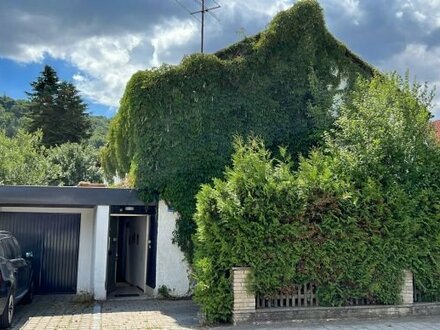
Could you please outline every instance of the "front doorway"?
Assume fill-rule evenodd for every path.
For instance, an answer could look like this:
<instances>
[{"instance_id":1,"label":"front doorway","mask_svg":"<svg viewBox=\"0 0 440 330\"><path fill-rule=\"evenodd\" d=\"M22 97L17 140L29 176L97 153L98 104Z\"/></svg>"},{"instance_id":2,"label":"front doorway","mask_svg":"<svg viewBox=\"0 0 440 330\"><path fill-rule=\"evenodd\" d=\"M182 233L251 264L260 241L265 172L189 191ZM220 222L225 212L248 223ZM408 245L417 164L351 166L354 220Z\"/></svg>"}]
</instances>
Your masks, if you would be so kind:
<instances>
[{"instance_id":1,"label":"front doorway","mask_svg":"<svg viewBox=\"0 0 440 330\"><path fill-rule=\"evenodd\" d=\"M110 215L108 242L107 279L106 285L107 293L111 296L118 297L137 296L145 294L147 291L146 285L147 281L147 269L149 254L149 245L150 215Z\"/></svg>"}]
</instances>

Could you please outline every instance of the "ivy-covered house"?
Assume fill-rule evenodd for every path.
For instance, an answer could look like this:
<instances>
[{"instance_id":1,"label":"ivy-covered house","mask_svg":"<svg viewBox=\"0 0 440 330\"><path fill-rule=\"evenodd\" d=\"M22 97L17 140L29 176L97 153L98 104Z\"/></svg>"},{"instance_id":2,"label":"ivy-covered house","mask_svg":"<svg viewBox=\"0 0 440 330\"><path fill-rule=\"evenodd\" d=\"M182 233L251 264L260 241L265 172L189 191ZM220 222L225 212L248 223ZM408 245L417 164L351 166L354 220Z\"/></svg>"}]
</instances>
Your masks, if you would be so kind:
<instances>
[{"instance_id":1,"label":"ivy-covered house","mask_svg":"<svg viewBox=\"0 0 440 330\"><path fill-rule=\"evenodd\" d=\"M310 148L320 143L322 133L331 126L336 116L336 105L344 98L358 76L371 77L375 70L332 36L326 28L322 9L316 0L301 0L289 9L278 14L264 31L212 54L193 54L184 58L180 64L175 66L168 65L135 73L128 83L118 112L111 125L109 142L103 153L103 164L108 176L128 173L145 201L160 199L166 200L180 215L174 238L185 254L188 260L192 260L193 246L191 237L195 230L193 219L195 208L195 196L201 184L210 182L213 177L221 177L225 166L229 165L234 136L254 135L263 138L267 147L276 154L280 145L286 147L288 152L293 155L306 154Z\"/></svg>"},{"instance_id":2,"label":"ivy-covered house","mask_svg":"<svg viewBox=\"0 0 440 330\"><path fill-rule=\"evenodd\" d=\"M180 248L178 259L185 259L191 264L193 257L193 246L195 197L202 184L210 182L214 177L221 177L225 167L231 164L232 144L234 137L254 135L262 138L270 151L277 155L279 146L284 146L293 157L306 153L314 146L319 145L323 132L331 126L337 115L337 106L347 95L358 76L372 77L376 70L366 63L330 34L326 27L322 9L316 0L301 0L289 9L278 14L264 31L212 54L193 54L184 58L179 65L168 65L135 73L128 83L118 112L111 125L108 144L103 153L103 165L108 176L128 174L145 204L155 200L163 200L179 214L176 227L170 227L169 240L175 242Z\"/></svg>"}]
</instances>

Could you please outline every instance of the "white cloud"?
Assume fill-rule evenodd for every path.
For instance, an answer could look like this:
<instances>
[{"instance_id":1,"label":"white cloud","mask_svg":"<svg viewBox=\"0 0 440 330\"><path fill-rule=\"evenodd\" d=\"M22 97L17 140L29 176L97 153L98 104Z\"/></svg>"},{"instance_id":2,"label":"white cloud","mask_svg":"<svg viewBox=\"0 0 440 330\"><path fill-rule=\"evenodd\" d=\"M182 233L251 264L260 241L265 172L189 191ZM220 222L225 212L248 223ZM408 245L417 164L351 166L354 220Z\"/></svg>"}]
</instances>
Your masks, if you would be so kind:
<instances>
[{"instance_id":1,"label":"white cloud","mask_svg":"<svg viewBox=\"0 0 440 330\"><path fill-rule=\"evenodd\" d=\"M257 16L263 15L272 17L273 16L280 11L288 8L292 5L295 0L276 0L270 1L264 0L242 1L234 0L236 1L223 1L222 6L226 12L233 13L239 12L244 16L252 15Z\"/></svg>"},{"instance_id":2,"label":"white cloud","mask_svg":"<svg viewBox=\"0 0 440 330\"><path fill-rule=\"evenodd\" d=\"M415 21L419 23L423 26L426 33L429 33L436 29L440 27L440 0L397 0L396 2L398 10L400 17L404 16Z\"/></svg>"},{"instance_id":3,"label":"white cloud","mask_svg":"<svg viewBox=\"0 0 440 330\"><path fill-rule=\"evenodd\" d=\"M153 36L150 41L154 49L153 55L149 65L158 67L162 62L164 55L168 55L173 46L180 46L189 42L198 32L198 28L193 21L183 21L173 20L164 24L155 26Z\"/></svg>"},{"instance_id":4,"label":"white cloud","mask_svg":"<svg viewBox=\"0 0 440 330\"><path fill-rule=\"evenodd\" d=\"M360 0L323 0L323 3L326 8L330 8L333 10L337 11L346 16L350 17L352 21L355 25L359 25L363 17L363 12L360 7Z\"/></svg>"},{"instance_id":5,"label":"white cloud","mask_svg":"<svg viewBox=\"0 0 440 330\"><path fill-rule=\"evenodd\" d=\"M192 38L197 31L196 25L189 20L183 21L172 20L161 25L155 25L153 35L139 34L128 34L121 36L93 36L79 40L71 45L20 45L21 51L17 54L9 57L14 60L22 63L41 62L46 56L67 61L79 70L72 78L81 94L94 102L114 108L117 108L126 84L133 73L154 66L162 65L162 58L168 54L173 47L185 44ZM140 52L145 56L139 56Z\"/></svg>"},{"instance_id":6,"label":"white cloud","mask_svg":"<svg viewBox=\"0 0 440 330\"><path fill-rule=\"evenodd\" d=\"M20 44L16 46L18 50L14 55L10 56L5 56L5 57L13 60L20 63L40 62L44 59L47 48L43 46L32 46L24 44Z\"/></svg>"},{"instance_id":7,"label":"white cloud","mask_svg":"<svg viewBox=\"0 0 440 330\"><path fill-rule=\"evenodd\" d=\"M75 83L80 91L91 100L101 104L117 108L126 84L134 72L154 66L161 66L163 57L174 47L187 43L198 30L191 21L170 21L164 24L155 26L153 35L140 34L136 35L127 35L119 38L111 37L93 37L78 43L66 55L51 53L51 56L66 59L79 69L80 73L74 76Z\"/></svg>"},{"instance_id":8,"label":"white cloud","mask_svg":"<svg viewBox=\"0 0 440 330\"><path fill-rule=\"evenodd\" d=\"M93 101L116 109L127 81L134 72L165 63L177 64L184 55L199 51L199 24L185 11L173 1L141 0L132 0L128 2L114 1L103 7L100 1L64 1L0 0L0 57L12 59L20 63L41 62L48 56L66 61L76 68L77 72L72 78L82 94ZM422 80L427 80L432 83L440 81L438 70L440 54L438 48L425 46L424 44L438 45L435 32L440 26L440 0L321 0L331 32L362 56L382 68L404 71L408 68ZM276 13L290 6L298 0L220 0L222 8L213 12L219 19L219 23L207 14L206 35L205 42L207 51L215 51L242 38L242 34L251 35L262 30ZM198 8L198 0L179 0L190 9ZM207 1L208 5L214 5L212 1Z\"/></svg>"},{"instance_id":9,"label":"white cloud","mask_svg":"<svg viewBox=\"0 0 440 330\"><path fill-rule=\"evenodd\" d=\"M138 70L143 69L145 65L133 60L131 56L131 52L142 44L146 38L140 35L128 35L126 36L117 38L107 37L93 37L80 42L69 49L64 53L51 52L51 57L64 59L68 61L78 68L80 72L73 77L78 89L87 97L97 103L113 107L117 107L124 88L127 81L133 73Z\"/></svg>"},{"instance_id":10,"label":"white cloud","mask_svg":"<svg viewBox=\"0 0 440 330\"><path fill-rule=\"evenodd\" d=\"M56 8L46 9L47 15L43 12L17 11L16 19L12 21L22 31L17 38L6 39L2 37L2 41L10 43L11 47L0 47L0 57L8 58L21 63L41 62L47 57L66 61L78 70L72 79L82 94L92 101L104 105L117 108L126 84L133 72L159 66L164 62L175 64L186 54L198 51L200 25L181 8L174 3L180 18L174 14L158 19L150 12L148 17L155 18L146 21L145 25L128 22L114 21L121 28L115 32L108 23L101 29L97 29L92 20L79 26L64 13L54 16L57 12ZM269 3L265 0L241 1L233 0L224 3L219 13L222 21L218 22L208 16L206 41L207 47L215 45L223 37L230 27L230 16L241 22L235 15L239 14L247 23L268 22L273 15L291 5L295 0L276 0ZM44 23L45 29L41 30L32 27L36 21ZM149 9L155 6L151 0ZM64 35L60 36L59 30L63 30ZM66 18L65 22L61 19L63 14ZM77 13L78 19L83 20ZM190 6L191 2L185 3Z\"/></svg>"},{"instance_id":11,"label":"white cloud","mask_svg":"<svg viewBox=\"0 0 440 330\"><path fill-rule=\"evenodd\" d=\"M408 69L411 76L415 76L416 80L423 83L428 82L431 87L440 87L440 80L437 73L440 66L440 46L436 47L429 47L424 44L408 44L402 52L394 55L390 58L380 63L380 67L390 71L397 71L401 74L404 74ZM434 114L436 118L440 118L440 94L438 94L434 100ZM438 88L436 89L440 92Z\"/></svg>"}]
</instances>

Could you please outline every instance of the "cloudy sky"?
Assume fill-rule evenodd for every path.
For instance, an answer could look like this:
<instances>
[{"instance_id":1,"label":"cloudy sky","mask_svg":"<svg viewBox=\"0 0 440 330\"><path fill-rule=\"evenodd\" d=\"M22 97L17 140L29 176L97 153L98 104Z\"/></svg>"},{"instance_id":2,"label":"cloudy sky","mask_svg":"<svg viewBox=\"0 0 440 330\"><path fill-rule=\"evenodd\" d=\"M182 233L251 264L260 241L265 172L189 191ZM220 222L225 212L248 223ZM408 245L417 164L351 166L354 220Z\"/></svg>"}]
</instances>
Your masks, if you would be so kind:
<instances>
[{"instance_id":1,"label":"cloudy sky","mask_svg":"<svg viewBox=\"0 0 440 330\"><path fill-rule=\"evenodd\" d=\"M186 11L195 11L200 5L200 0L68 0L0 0L0 93L17 98L24 98L24 91L29 90L29 82L37 77L44 64L51 64L63 79L71 81L78 87L87 102L92 113L112 116L115 112L127 81L134 72L166 63L178 64L184 55L200 51L199 22ZM427 81L433 86L438 84L440 93L440 0L321 0L329 31L365 60L384 71L396 70L403 74L407 69L420 81ZM222 7L214 12L215 17L208 15L206 21L206 52L213 52L239 40L245 35L251 35L263 29L277 12L291 6L296 0L218 0ZM440 119L440 106L435 106L435 116ZM209 7L215 5L214 0L206 0ZM440 104L440 96L435 101Z\"/></svg>"}]
</instances>

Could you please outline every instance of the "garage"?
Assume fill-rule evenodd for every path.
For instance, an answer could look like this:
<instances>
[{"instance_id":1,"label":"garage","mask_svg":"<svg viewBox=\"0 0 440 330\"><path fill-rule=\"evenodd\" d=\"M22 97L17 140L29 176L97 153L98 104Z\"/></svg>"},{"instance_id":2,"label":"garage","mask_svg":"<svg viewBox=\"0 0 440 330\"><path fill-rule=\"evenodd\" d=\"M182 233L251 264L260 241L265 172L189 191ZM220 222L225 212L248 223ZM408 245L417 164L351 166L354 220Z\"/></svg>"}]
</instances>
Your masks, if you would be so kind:
<instances>
[{"instance_id":1,"label":"garage","mask_svg":"<svg viewBox=\"0 0 440 330\"><path fill-rule=\"evenodd\" d=\"M18 239L23 255L27 252L32 252L32 261L35 292L39 294L69 294L92 295L99 299L105 299L106 273L108 250L108 233L111 208L121 209L121 216L134 210L138 213L145 214L147 210L144 203L139 199L135 190L110 188L93 186L79 187L19 186L0 186L0 230L8 230ZM151 212L155 210L153 205Z\"/></svg>"},{"instance_id":2,"label":"garage","mask_svg":"<svg viewBox=\"0 0 440 330\"><path fill-rule=\"evenodd\" d=\"M10 232L17 238L23 253L32 252L33 255L32 262L34 273L34 284L35 292L40 294L51 293L76 293L77 282L78 258L81 214L34 213L18 212L2 212L0 215L0 230L6 230Z\"/></svg>"},{"instance_id":3,"label":"garage","mask_svg":"<svg viewBox=\"0 0 440 330\"><path fill-rule=\"evenodd\" d=\"M173 235L179 215L163 201L156 201L146 204L138 198L138 193L135 189L112 188L92 186L80 187L20 186L0 186L0 230L10 231L17 239L21 247L21 253L32 252L32 261L34 272L34 284L36 293L43 294L66 293L82 295L100 300L107 299L109 293L118 296L129 294L153 296L159 295L159 288L166 287L173 296L184 296L190 294L190 274L187 262L178 246L173 243Z\"/></svg>"}]
</instances>

